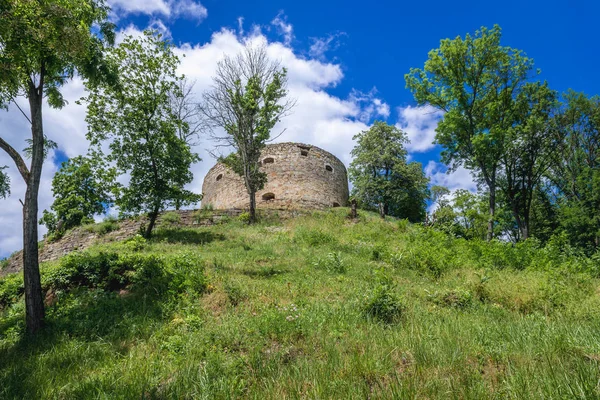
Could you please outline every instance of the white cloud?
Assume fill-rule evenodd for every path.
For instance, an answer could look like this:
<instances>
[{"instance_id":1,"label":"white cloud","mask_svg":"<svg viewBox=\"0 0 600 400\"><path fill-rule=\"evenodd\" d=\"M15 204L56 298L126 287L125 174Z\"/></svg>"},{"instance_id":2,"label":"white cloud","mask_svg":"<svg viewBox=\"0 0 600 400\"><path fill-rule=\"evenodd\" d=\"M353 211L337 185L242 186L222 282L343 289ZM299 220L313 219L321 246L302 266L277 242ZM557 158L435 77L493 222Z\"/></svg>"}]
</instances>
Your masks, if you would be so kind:
<instances>
[{"instance_id":1,"label":"white cloud","mask_svg":"<svg viewBox=\"0 0 600 400\"><path fill-rule=\"evenodd\" d=\"M408 106L403 108L398 108L399 120L396 125L400 129L407 133L410 142L406 147L409 152L424 152L430 150L434 147L435 131L438 122L443 114L438 110L430 106L426 106L416 107Z\"/></svg>"},{"instance_id":2,"label":"white cloud","mask_svg":"<svg viewBox=\"0 0 600 400\"><path fill-rule=\"evenodd\" d=\"M459 167L454 171L449 171L446 165L430 160L424 169L425 174L430 180L430 184L433 185L443 186L449 189L451 193L443 198L450 201L454 198L456 189L465 189L473 193L477 192L477 185L470 171L469 171L463 167ZM437 209L438 205L437 203L433 203L428 208L428 212L431 214Z\"/></svg>"},{"instance_id":3,"label":"white cloud","mask_svg":"<svg viewBox=\"0 0 600 400\"><path fill-rule=\"evenodd\" d=\"M178 72L186 75L190 80L195 81L195 97L200 99L201 93L210 88L217 62L227 55L234 55L243 49L246 42L265 43L270 58L280 61L288 70L289 96L297 101L291 114L280 122L274 129L274 133L284 132L276 141L296 141L308 143L321 147L337 156L348 166L350 159L350 152L354 145L352 137L359 132L368 128L366 116L389 115L389 106L375 96L375 90L366 95L354 90L346 99L328 94L324 89L336 86L343 78L341 67L336 64L302 57L298 55L284 42L269 42L259 29L255 27L244 36L231 30L223 29L213 34L209 42L198 44L183 44L174 49L178 55L184 54ZM61 110L45 109L45 130L49 137L58 143L60 149L70 157L86 153L88 146L85 136L87 129L84 119L86 108L74 103L85 93L81 79L75 79L63 87L62 91L69 104ZM5 256L21 248L21 206L18 199L23 197L25 189L13 163L4 153L0 151L0 165L10 165L8 172L13 184L11 197L0 201L0 234L0 256ZM0 133L19 150L25 147L24 140L29 134L26 120L12 107L9 112L0 112ZM215 162L206 150L214 148L214 144L207 138L202 138L201 143L195 149L204 161L193 166L194 180L188 189L200 193L204 175ZM51 181L57 167L49 160L44 167L39 202L40 216L42 210L49 208L52 202ZM140 30L132 25L119 32L118 38L122 38L125 34L140 35ZM40 236L45 232L41 226Z\"/></svg>"},{"instance_id":4,"label":"white cloud","mask_svg":"<svg viewBox=\"0 0 600 400\"><path fill-rule=\"evenodd\" d=\"M451 191L458 189L465 189L475 193L477 189L477 185L470 171L462 167L458 167L455 171L447 172L449 171L446 165L430 160L424 169L426 176L430 178L431 185L437 185L446 187Z\"/></svg>"},{"instance_id":5,"label":"white cloud","mask_svg":"<svg viewBox=\"0 0 600 400\"><path fill-rule=\"evenodd\" d=\"M283 10L271 21L271 25L275 26L280 34L283 36L285 46L290 46L293 39L294 39L293 30L293 26L287 22L287 16L284 15Z\"/></svg>"},{"instance_id":6,"label":"white cloud","mask_svg":"<svg viewBox=\"0 0 600 400\"><path fill-rule=\"evenodd\" d=\"M202 22L208 15L207 10L200 2L189 0L109 0L108 3L112 10L112 14L113 18L118 19L124 15L133 14L144 14L154 16L158 15L169 18L183 18L195 20Z\"/></svg>"},{"instance_id":7,"label":"white cloud","mask_svg":"<svg viewBox=\"0 0 600 400\"><path fill-rule=\"evenodd\" d=\"M350 99L354 102L362 106L361 110L358 116L358 119L366 123L375 118L380 118L387 119L390 114L390 106L384 102L379 98L376 97L377 89L373 88L370 92L366 93L357 90L353 90L350 95Z\"/></svg>"},{"instance_id":8,"label":"white cloud","mask_svg":"<svg viewBox=\"0 0 600 400\"><path fill-rule=\"evenodd\" d=\"M337 49L340 45L339 37L347 35L345 32L339 32L323 38L311 38L312 42L313 42L309 49L309 55L313 58L321 60L325 58L325 55L328 51Z\"/></svg>"}]
</instances>

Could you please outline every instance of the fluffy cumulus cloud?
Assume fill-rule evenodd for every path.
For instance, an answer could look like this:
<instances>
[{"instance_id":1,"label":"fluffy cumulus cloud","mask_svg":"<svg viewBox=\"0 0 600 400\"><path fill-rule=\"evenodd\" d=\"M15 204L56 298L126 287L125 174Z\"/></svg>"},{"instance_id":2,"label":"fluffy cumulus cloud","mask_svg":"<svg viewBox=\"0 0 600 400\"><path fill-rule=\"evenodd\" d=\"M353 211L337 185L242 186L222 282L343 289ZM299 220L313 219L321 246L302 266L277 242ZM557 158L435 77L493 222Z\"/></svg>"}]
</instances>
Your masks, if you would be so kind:
<instances>
[{"instance_id":1,"label":"fluffy cumulus cloud","mask_svg":"<svg viewBox=\"0 0 600 400\"><path fill-rule=\"evenodd\" d=\"M281 42L269 42L257 27L245 35L237 31L224 29L214 33L207 43L184 43L174 50L182 56L179 73L185 74L190 81L195 81L194 96L200 101L203 92L210 88L217 63L226 55L234 55L241 51L246 43L264 44L270 57L288 69L288 80L289 96L296 104L291 113L274 128L274 134L280 134L275 141L295 141L313 144L333 153L348 165L350 161L350 152L354 145L352 137L362 130L368 129L369 117L389 117L389 106L376 96L375 90L365 94L355 91L342 98L331 95L325 90L337 85L344 78L341 67L336 64L317 59L300 56L289 46L288 37L284 36ZM45 130L49 138L57 142L61 151L70 157L86 153L88 146L86 139L85 106L74 103L84 94L83 83L78 78L67 84L62 90L69 104L61 110L45 109ZM10 165L8 170L12 183L12 194L8 199L0 200L0 256L5 256L21 248L21 223L22 210L18 198L23 198L25 187L12 161L4 152L0 152L0 165ZM26 147L24 140L28 135L29 124L14 105L8 112L0 111L0 132L6 140L19 150ZM209 155L216 145L207 137L202 137L195 149L204 161L193 166L194 180L188 187L192 190L200 193L204 176L215 160ZM54 154L50 154L44 166L39 203L40 212L50 206L52 201L51 180L58 167L53 161ZM144 12L168 15L174 12L173 2L155 0L147 2L127 2L131 11L144 6ZM140 29L130 25L119 34L121 38L125 34L140 35ZM163 11L163 5L168 5L170 11ZM41 226L40 235L45 232Z\"/></svg>"},{"instance_id":2,"label":"fluffy cumulus cloud","mask_svg":"<svg viewBox=\"0 0 600 400\"><path fill-rule=\"evenodd\" d=\"M160 17L173 18L185 18L195 20L199 22L203 21L208 15L207 10L200 2L192 0L109 0L108 2L113 12L113 17L117 19L128 14L142 14Z\"/></svg>"},{"instance_id":3,"label":"fluffy cumulus cloud","mask_svg":"<svg viewBox=\"0 0 600 400\"><path fill-rule=\"evenodd\" d=\"M408 107L398 108L399 120L396 126L406 132L410 142L406 147L409 152L424 152L430 150L434 147L435 131L438 122L442 115L440 111L430 106L406 106Z\"/></svg>"}]
</instances>

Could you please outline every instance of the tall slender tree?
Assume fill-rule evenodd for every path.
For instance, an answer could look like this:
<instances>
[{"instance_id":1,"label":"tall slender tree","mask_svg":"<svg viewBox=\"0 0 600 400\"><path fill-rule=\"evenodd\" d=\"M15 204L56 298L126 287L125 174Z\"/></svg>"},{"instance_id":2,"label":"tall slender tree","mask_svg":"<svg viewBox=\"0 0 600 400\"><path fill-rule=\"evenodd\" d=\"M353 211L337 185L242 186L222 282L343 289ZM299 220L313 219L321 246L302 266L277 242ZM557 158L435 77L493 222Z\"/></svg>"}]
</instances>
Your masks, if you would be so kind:
<instances>
[{"instance_id":1,"label":"tall slender tree","mask_svg":"<svg viewBox=\"0 0 600 400\"><path fill-rule=\"evenodd\" d=\"M264 187L267 177L259 168L260 153L271 138L271 131L277 122L290 111L294 104L293 100L287 99L287 72L285 68L281 68L279 63L270 60L265 47L254 47L249 44L241 53L234 57L226 56L218 65L212 88L204 94L201 109L206 121L213 132L213 138L222 144L235 150L228 156L219 159L242 177L249 196L250 223L256 222L256 192Z\"/></svg>"},{"instance_id":2,"label":"tall slender tree","mask_svg":"<svg viewBox=\"0 0 600 400\"><path fill-rule=\"evenodd\" d=\"M405 77L407 86L413 93L418 104L428 104L445 112L436 129L436 142L443 146L442 160L450 165L451 170L461 165L472 171L487 187L489 195L488 241L493 237L497 182L502 156L505 150L506 133L514 122L514 105L516 96L520 93L533 67L533 62L520 51L500 45L501 29L497 25L490 29L483 27L473 36L467 34L464 39L460 37L442 40L438 49L431 50L423 69L412 68Z\"/></svg>"},{"instance_id":3,"label":"tall slender tree","mask_svg":"<svg viewBox=\"0 0 600 400\"><path fill-rule=\"evenodd\" d=\"M507 130L505 149L501 158L501 162L503 169L499 182L499 186L504 193L520 232L520 239L525 240L529 237L531 208L536 188L540 183L545 173L559 156L558 149L559 142L551 125L552 112L556 109L557 94L544 83L535 82L526 84L516 99L515 110L515 124Z\"/></svg>"},{"instance_id":4,"label":"tall slender tree","mask_svg":"<svg viewBox=\"0 0 600 400\"><path fill-rule=\"evenodd\" d=\"M107 21L107 9L103 0L66 0L44 1L2 0L0 5L0 107L6 108L11 104L19 108L17 98L25 97L30 109L21 111L31 126L30 134L23 133L23 139L29 136L31 161L29 166L16 148L5 139L5 133L0 133L0 146L13 160L26 186L26 191L23 203L23 263L26 311L27 332L34 333L43 325L44 315L38 257L38 195L45 150L45 140L42 113L44 98L52 108L61 108L65 103L59 89L77 73L89 81L91 85L103 80L111 80L111 69L103 60L104 46L114 41L114 26ZM7 183L5 173L0 170L0 182Z\"/></svg>"}]
</instances>

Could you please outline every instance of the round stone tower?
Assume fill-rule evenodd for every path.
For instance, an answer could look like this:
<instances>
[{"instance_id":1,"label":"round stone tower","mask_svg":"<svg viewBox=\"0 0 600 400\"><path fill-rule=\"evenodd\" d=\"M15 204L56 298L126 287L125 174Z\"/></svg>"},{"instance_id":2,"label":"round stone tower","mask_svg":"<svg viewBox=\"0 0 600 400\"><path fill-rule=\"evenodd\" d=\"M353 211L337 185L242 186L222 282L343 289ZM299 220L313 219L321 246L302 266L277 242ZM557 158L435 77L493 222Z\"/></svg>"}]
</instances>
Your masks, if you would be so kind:
<instances>
[{"instance_id":1,"label":"round stone tower","mask_svg":"<svg viewBox=\"0 0 600 400\"><path fill-rule=\"evenodd\" d=\"M298 143L279 143L265 146L261 154L260 163L261 169L268 175L265 187L256 194L257 208L321 208L343 206L347 203L349 194L347 173L344 164L333 155L315 146ZM202 205L211 205L216 209L248 208L250 203L243 179L221 163L217 163L205 176L202 189L203 195Z\"/></svg>"}]
</instances>

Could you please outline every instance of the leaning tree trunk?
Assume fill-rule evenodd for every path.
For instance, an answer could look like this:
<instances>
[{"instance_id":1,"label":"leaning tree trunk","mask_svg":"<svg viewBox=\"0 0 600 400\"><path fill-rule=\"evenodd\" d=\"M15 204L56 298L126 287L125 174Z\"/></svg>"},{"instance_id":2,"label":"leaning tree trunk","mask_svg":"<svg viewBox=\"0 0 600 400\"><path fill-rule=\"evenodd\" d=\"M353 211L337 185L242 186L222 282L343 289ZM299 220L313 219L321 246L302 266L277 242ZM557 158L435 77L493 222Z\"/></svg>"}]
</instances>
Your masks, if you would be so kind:
<instances>
[{"instance_id":1,"label":"leaning tree trunk","mask_svg":"<svg viewBox=\"0 0 600 400\"><path fill-rule=\"evenodd\" d=\"M150 238L158 216L160 208L159 206L155 206L155 207L149 214L149 219L150 217L149 223L144 234L144 238L148 239Z\"/></svg>"},{"instance_id":2,"label":"leaning tree trunk","mask_svg":"<svg viewBox=\"0 0 600 400\"><path fill-rule=\"evenodd\" d=\"M31 113L32 133L32 159L23 206L23 265L26 313L26 324L28 333L36 333L44 324L44 308L39 268L38 251L38 195L44 154L44 140L42 118L42 96L33 85L29 91L29 100Z\"/></svg>"},{"instance_id":3,"label":"leaning tree trunk","mask_svg":"<svg viewBox=\"0 0 600 400\"><path fill-rule=\"evenodd\" d=\"M496 197L496 191L495 184L491 184L489 190L489 214L487 234L487 241L491 241L494 236L494 221L495 217Z\"/></svg>"},{"instance_id":4,"label":"leaning tree trunk","mask_svg":"<svg viewBox=\"0 0 600 400\"><path fill-rule=\"evenodd\" d=\"M386 216L385 209L384 203L379 203L378 206L380 217L383 219L385 219L385 214Z\"/></svg>"},{"instance_id":5,"label":"leaning tree trunk","mask_svg":"<svg viewBox=\"0 0 600 400\"><path fill-rule=\"evenodd\" d=\"M249 220L249 224L252 224L256 222L256 194L254 191L250 191L249 194L249 201L250 199L249 208L249 215L250 213Z\"/></svg>"}]
</instances>

